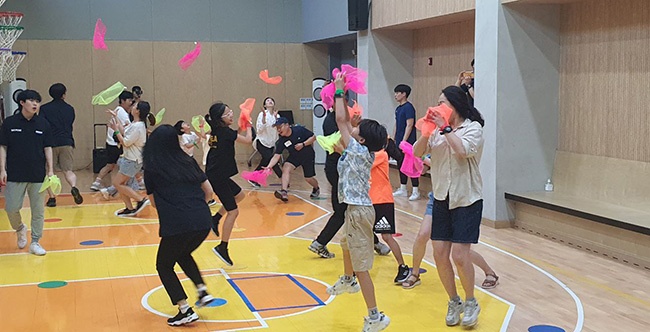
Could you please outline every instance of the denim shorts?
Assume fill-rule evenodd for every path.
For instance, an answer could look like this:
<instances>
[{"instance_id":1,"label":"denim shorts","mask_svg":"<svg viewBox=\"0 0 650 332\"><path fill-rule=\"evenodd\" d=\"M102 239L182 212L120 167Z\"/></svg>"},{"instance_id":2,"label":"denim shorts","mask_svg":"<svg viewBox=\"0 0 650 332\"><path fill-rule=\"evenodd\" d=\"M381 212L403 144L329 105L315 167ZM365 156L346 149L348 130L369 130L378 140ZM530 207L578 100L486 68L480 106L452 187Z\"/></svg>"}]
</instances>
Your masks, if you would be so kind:
<instances>
[{"instance_id":1,"label":"denim shorts","mask_svg":"<svg viewBox=\"0 0 650 332\"><path fill-rule=\"evenodd\" d=\"M138 163L135 161L130 160L123 157L120 157L117 162L117 164L119 168L119 173L120 173L127 176L128 177L134 177L142 168L142 163Z\"/></svg>"},{"instance_id":2,"label":"denim shorts","mask_svg":"<svg viewBox=\"0 0 650 332\"><path fill-rule=\"evenodd\" d=\"M434 200L433 193L429 191L428 196L429 199L426 205L425 215L432 216L433 214L433 208Z\"/></svg>"},{"instance_id":3,"label":"denim shorts","mask_svg":"<svg viewBox=\"0 0 650 332\"><path fill-rule=\"evenodd\" d=\"M434 200L433 204L435 208L433 209L431 235L431 240L438 241L448 241L454 243L478 243L483 206L483 200L479 200L466 207L460 207L449 210L449 203L448 198L444 201Z\"/></svg>"}]
</instances>

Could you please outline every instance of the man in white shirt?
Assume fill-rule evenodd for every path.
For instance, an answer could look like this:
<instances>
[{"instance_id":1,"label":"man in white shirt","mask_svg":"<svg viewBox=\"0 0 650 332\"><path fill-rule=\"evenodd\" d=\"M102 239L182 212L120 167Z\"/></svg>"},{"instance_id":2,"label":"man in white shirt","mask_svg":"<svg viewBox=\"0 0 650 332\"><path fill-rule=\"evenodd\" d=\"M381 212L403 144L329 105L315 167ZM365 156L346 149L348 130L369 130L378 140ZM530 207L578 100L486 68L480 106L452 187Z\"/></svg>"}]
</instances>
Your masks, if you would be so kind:
<instances>
[{"instance_id":1,"label":"man in white shirt","mask_svg":"<svg viewBox=\"0 0 650 332\"><path fill-rule=\"evenodd\" d=\"M108 156L107 161L107 165L101 169L97 177L91 186L90 189L94 191L99 191L101 188L101 182L104 177L115 168L117 161L122 153L122 149L114 139L114 131L109 127L107 131L106 147ZM116 110L118 119L124 127L128 126L130 123L129 113L125 110L130 108L133 103L133 94L128 91L123 91L119 96L119 104Z\"/></svg>"}]
</instances>

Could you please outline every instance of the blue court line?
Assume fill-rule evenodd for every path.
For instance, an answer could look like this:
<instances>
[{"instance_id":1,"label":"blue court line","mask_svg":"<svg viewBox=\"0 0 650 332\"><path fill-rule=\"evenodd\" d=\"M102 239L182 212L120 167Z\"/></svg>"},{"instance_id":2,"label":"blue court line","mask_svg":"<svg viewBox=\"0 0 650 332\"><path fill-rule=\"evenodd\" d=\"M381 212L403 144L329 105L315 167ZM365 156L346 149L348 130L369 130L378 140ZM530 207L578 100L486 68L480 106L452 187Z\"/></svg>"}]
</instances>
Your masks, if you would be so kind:
<instances>
[{"instance_id":1,"label":"blue court line","mask_svg":"<svg viewBox=\"0 0 650 332\"><path fill-rule=\"evenodd\" d=\"M292 276L288 274L285 276L294 282L294 283L309 295L320 305L325 305L325 303L321 301L319 297L317 296L312 292L305 286L302 284Z\"/></svg>"},{"instance_id":2,"label":"blue court line","mask_svg":"<svg viewBox=\"0 0 650 332\"><path fill-rule=\"evenodd\" d=\"M310 304L308 305L304 305L290 306L273 308L269 308L261 309L257 310L257 312L267 311L282 310L289 309L308 308L313 307L320 306L320 304Z\"/></svg>"},{"instance_id":3,"label":"blue court line","mask_svg":"<svg viewBox=\"0 0 650 332\"><path fill-rule=\"evenodd\" d=\"M278 310L292 309L299 308L305 308L319 306L323 306L326 304L322 300L296 279L289 274L283 274L279 275L259 276L250 277L232 278L226 279L242 299L248 308L252 312L256 312ZM244 293L236 284L236 280L244 280L266 278L272 278L275 277L286 277L292 281L300 288L315 300L318 304L312 304L280 307L270 308L256 309L249 300Z\"/></svg>"},{"instance_id":4,"label":"blue court line","mask_svg":"<svg viewBox=\"0 0 650 332\"><path fill-rule=\"evenodd\" d=\"M257 311L248 298L247 298L243 292L236 284L232 279L227 279L230 284L242 299L252 313Z\"/></svg>"},{"instance_id":5,"label":"blue court line","mask_svg":"<svg viewBox=\"0 0 650 332\"><path fill-rule=\"evenodd\" d=\"M243 280L256 279L267 278L284 277L288 275L286 274L278 274L276 275L257 276L247 277L232 278L229 280Z\"/></svg>"}]
</instances>

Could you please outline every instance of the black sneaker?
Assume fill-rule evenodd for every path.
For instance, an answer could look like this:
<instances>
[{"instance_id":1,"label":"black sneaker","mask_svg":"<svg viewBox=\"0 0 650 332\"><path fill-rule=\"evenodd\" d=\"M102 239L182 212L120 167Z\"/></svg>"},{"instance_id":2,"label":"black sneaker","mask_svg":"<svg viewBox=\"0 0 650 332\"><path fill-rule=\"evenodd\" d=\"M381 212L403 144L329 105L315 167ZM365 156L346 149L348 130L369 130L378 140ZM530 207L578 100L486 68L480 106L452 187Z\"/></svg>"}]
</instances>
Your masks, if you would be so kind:
<instances>
[{"instance_id":1,"label":"black sneaker","mask_svg":"<svg viewBox=\"0 0 650 332\"><path fill-rule=\"evenodd\" d=\"M198 302L197 306L199 307L203 307L208 305L214 301L216 299L206 291L199 291L198 296Z\"/></svg>"},{"instance_id":2,"label":"black sneaker","mask_svg":"<svg viewBox=\"0 0 650 332\"><path fill-rule=\"evenodd\" d=\"M78 189L76 187L72 187L71 192L72 195L74 199L74 202L79 205L83 203L83 198L80 193Z\"/></svg>"},{"instance_id":3,"label":"black sneaker","mask_svg":"<svg viewBox=\"0 0 650 332\"><path fill-rule=\"evenodd\" d=\"M222 245L218 245L213 248L213 252L225 263L229 266L233 266L233 263L229 256L227 248L220 246Z\"/></svg>"},{"instance_id":4,"label":"black sneaker","mask_svg":"<svg viewBox=\"0 0 650 332\"><path fill-rule=\"evenodd\" d=\"M52 197L48 199L46 205L48 207L56 207L56 198L54 197Z\"/></svg>"},{"instance_id":5,"label":"black sneaker","mask_svg":"<svg viewBox=\"0 0 650 332\"><path fill-rule=\"evenodd\" d=\"M320 194L320 188L314 188L311 193L310 196L310 198L318 198Z\"/></svg>"},{"instance_id":6,"label":"black sneaker","mask_svg":"<svg viewBox=\"0 0 650 332\"><path fill-rule=\"evenodd\" d=\"M220 236L218 227L220 222L220 218L217 218L217 215L213 215L215 216L212 216L212 229L216 236L218 237Z\"/></svg>"},{"instance_id":7,"label":"black sneaker","mask_svg":"<svg viewBox=\"0 0 650 332\"><path fill-rule=\"evenodd\" d=\"M183 313L179 310L178 314L175 316L167 320L168 325L172 326L176 326L185 325L193 322L198 320L199 319L198 315L194 312L192 308L190 308L185 312L187 313Z\"/></svg>"},{"instance_id":8,"label":"black sneaker","mask_svg":"<svg viewBox=\"0 0 650 332\"><path fill-rule=\"evenodd\" d=\"M118 215L116 216L125 216L127 217L134 216L136 211L135 209L131 210L131 209L126 208L116 214Z\"/></svg>"},{"instance_id":9,"label":"black sneaker","mask_svg":"<svg viewBox=\"0 0 650 332\"><path fill-rule=\"evenodd\" d=\"M394 280L395 285L396 284L400 284L407 280L410 275L410 270L408 266L404 264L398 267L398 271L397 275Z\"/></svg>"},{"instance_id":10,"label":"black sneaker","mask_svg":"<svg viewBox=\"0 0 650 332\"><path fill-rule=\"evenodd\" d=\"M254 181L248 180L249 184L250 184L255 188L260 188L261 186L262 185Z\"/></svg>"},{"instance_id":11,"label":"black sneaker","mask_svg":"<svg viewBox=\"0 0 650 332\"><path fill-rule=\"evenodd\" d=\"M274 196L279 199L283 201L284 202L288 202L288 195L286 190L277 190L274 192Z\"/></svg>"},{"instance_id":12,"label":"black sneaker","mask_svg":"<svg viewBox=\"0 0 650 332\"><path fill-rule=\"evenodd\" d=\"M147 197L146 197L137 203L137 204L134 210L134 213L132 214L136 215L139 213L150 203Z\"/></svg>"}]
</instances>

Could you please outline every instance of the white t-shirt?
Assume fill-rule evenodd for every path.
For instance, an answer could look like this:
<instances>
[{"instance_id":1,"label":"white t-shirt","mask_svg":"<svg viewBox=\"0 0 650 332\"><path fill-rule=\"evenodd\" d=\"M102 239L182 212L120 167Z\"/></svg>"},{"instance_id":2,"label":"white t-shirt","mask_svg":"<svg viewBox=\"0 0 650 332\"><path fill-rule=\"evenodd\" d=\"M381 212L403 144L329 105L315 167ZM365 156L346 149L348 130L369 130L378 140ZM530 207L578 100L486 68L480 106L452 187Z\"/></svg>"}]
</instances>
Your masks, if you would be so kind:
<instances>
[{"instance_id":1,"label":"white t-shirt","mask_svg":"<svg viewBox=\"0 0 650 332\"><path fill-rule=\"evenodd\" d=\"M260 112L258 116L256 124L257 134L257 140L263 145L268 148L272 148L275 147L275 144L278 139L278 134L277 130L272 126L276 123L276 118L271 111L266 113L266 123L263 123L262 120L264 116L264 112Z\"/></svg>"},{"instance_id":2,"label":"white t-shirt","mask_svg":"<svg viewBox=\"0 0 650 332\"><path fill-rule=\"evenodd\" d=\"M193 156L195 145L199 140L199 138L197 134L193 132L190 132L190 134L184 134L180 137L179 142L181 147L189 156L193 157ZM188 144L192 144L192 146L188 148L185 146Z\"/></svg>"},{"instance_id":3,"label":"white t-shirt","mask_svg":"<svg viewBox=\"0 0 650 332\"><path fill-rule=\"evenodd\" d=\"M131 124L127 127L125 129L123 145L123 152L122 156L127 159L138 163L142 163L142 154L143 148L146 142L147 136L146 126L143 121L139 121Z\"/></svg>"},{"instance_id":4,"label":"white t-shirt","mask_svg":"<svg viewBox=\"0 0 650 332\"><path fill-rule=\"evenodd\" d=\"M125 131L130 122L129 115L126 111L125 109L118 105L117 110L117 117L118 119L125 128ZM117 146L118 144L113 138L114 130L109 127L107 130L107 136L106 143L113 146Z\"/></svg>"}]
</instances>

